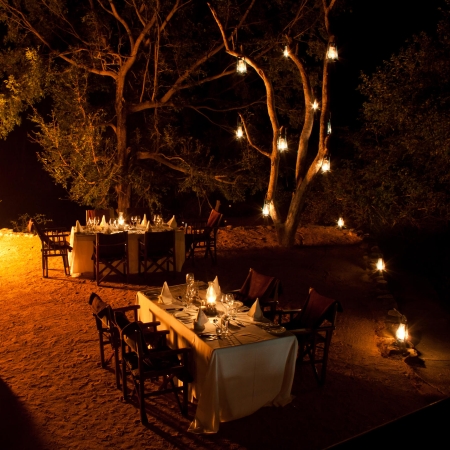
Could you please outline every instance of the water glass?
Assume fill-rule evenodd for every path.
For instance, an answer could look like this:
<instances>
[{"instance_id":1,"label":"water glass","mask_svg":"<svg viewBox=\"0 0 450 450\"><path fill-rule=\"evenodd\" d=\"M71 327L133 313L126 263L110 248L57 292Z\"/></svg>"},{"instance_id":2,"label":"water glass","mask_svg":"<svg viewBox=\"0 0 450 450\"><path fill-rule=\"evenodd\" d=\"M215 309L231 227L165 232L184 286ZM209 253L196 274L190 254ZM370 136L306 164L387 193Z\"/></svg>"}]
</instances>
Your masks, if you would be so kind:
<instances>
[{"instance_id":1,"label":"water glass","mask_svg":"<svg viewBox=\"0 0 450 450\"><path fill-rule=\"evenodd\" d=\"M229 335L228 334L229 329L228 328L229 322L229 318L227 317L222 317L221 320L221 333L225 336Z\"/></svg>"}]
</instances>

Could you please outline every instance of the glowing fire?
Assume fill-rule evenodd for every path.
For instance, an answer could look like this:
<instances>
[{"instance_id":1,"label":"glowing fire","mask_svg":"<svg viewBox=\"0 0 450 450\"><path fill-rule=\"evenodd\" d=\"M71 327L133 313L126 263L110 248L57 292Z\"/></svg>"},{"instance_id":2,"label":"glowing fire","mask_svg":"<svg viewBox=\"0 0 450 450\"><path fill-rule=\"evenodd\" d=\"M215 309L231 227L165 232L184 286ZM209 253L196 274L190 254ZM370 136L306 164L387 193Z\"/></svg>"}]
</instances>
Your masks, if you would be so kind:
<instances>
[{"instance_id":1,"label":"glowing fire","mask_svg":"<svg viewBox=\"0 0 450 450\"><path fill-rule=\"evenodd\" d=\"M216 302L216 293L214 287L212 283L209 283L206 294L207 304L210 305L214 305Z\"/></svg>"}]
</instances>

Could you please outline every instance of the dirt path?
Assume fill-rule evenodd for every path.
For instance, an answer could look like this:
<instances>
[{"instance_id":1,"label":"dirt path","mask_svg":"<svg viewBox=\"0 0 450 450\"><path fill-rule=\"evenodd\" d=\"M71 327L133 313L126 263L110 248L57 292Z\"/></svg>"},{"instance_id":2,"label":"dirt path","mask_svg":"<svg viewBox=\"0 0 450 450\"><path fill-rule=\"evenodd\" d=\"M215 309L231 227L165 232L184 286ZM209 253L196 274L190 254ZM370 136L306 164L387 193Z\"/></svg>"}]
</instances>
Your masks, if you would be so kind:
<instances>
[{"instance_id":1,"label":"dirt path","mask_svg":"<svg viewBox=\"0 0 450 450\"><path fill-rule=\"evenodd\" d=\"M32 449L101 449L107 447L122 449L204 449L213 447L239 449L299 448L298 439L301 435L302 449L321 449L423 406L450 393L448 378L435 386L401 360L382 358L378 349L376 330L381 328L387 305L377 297L377 287L359 239L350 233L332 229L311 228L299 230L304 246L285 251L276 247L273 230L262 227L238 228L219 231L219 264L213 268L208 261L198 260L193 268L189 263L178 277L181 283L185 272L193 270L198 279L211 280L217 275L224 290L240 287L250 267L281 278L284 288L283 306L301 306L311 285L323 294L339 299L344 307L333 340L326 386L318 388L308 366L297 370L293 388L294 402L283 408L264 408L249 417L223 424L218 434L197 436L186 432L190 420L181 417L172 398L149 404L150 427L143 428L135 405L123 403L111 372L100 368L95 326L87 300L92 290L114 306L133 304L137 290L143 287L135 277L127 286L118 283L99 288L91 280L64 277L60 258L51 261L50 279L42 279L40 265L40 243L37 237L0 234L0 302L2 306L2 325L0 337L0 433L3 450ZM147 286L160 284L162 279L152 279ZM192 405L189 416L195 413Z\"/></svg>"}]
</instances>

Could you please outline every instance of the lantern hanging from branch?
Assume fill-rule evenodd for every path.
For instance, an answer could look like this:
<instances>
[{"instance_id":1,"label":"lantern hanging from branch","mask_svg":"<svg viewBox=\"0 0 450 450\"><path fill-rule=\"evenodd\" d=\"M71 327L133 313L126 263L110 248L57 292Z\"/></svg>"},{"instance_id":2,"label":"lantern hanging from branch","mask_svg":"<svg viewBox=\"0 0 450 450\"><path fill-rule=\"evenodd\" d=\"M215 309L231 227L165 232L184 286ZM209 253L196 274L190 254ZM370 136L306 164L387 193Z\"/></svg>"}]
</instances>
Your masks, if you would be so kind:
<instances>
[{"instance_id":1,"label":"lantern hanging from branch","mask_svg":"<svg viewBox=\"0 0 450 450\"><path fill-rule=\"evenodd\" d=\"M269 217L270 213L270 202L267 200L265 200L264 205L262 209L262 214L264 218L265 218Z\"/></svg>"},{"instance_id":2,"label":"lantern hanging from branch","mask_svg":"<svg viewBox=\"0 0 450 450\"><path fill-rule=\"evenodd\" d=\"M237 123L236 135L237 139L241 139L244 135L243 126L239 119Z\"/></svg>"},{"instance_id":3,"label":"lantern hanging from branch","mask_svg":"<svg viewBox=\"0 0 450 450\"><path fill-rule=\"evenodd\" d=\"M337 222L338 228L341 229L344 227L344 221L342 217L340 217Z\"/></svg>"},{"instance_id":4,"label":"lantern hanging from branch","mask_svg":"<svg viewBox=\"0 0 450 450\"><path fill-rule=\"evenodd\" d=\"M283 138L282 129L280 129L278 138L277 143L277 147L280 152L286 151L288 148L286 132L285 130L284 136Z\"/></svg>"},{"instance_id":5,"label":"lantern hanging from branch","mask_svg":"<svg viewBox=\"0 0 450 450\"><path fill-rule=\"evenodd\" d=\"M327 59L331 61L334 61L338 59L338 53L337 48L335 42L330 42L328 47L327 54Z\"/></svg>"},{"instance_id":6,"label":"lantern hanging from branch","mask_svg":"<svg viewBox=\"0 0 450 450\"><path fill-rule=\"evenodd\" d=\"M329 172L331 169L331 167L330 156L325 156L323 159L321 168L323 173Z\"/></svg>"},{"instance_id":7,"label":"lantern hanging from branch","mask_svg":"<svg viewBox=\"0 0 450 450\"><path fill-rule=\"evenodd\" d=\"M236 68L236 72L241 75L245 75L247 72L247 65L245 59L246 58L240 57L237 58Z\"/></svg>"},{"instance_id":8,"label":"lantern hanging from branch","mask_svg":"<svg viewBox=\"0 0 450 450\"><path fill-rule=\"evenodd\" d=\"M329 120L327 126L327 133L329 136L332 132L331 124L331 120Z\"/></svg>"},{"instance_id":9,"label":"lantern hanging from branch","mask_svg":"<svg viewBox=\"0 0 450 450\"><path fill-rule=\"evenodd\" d=\"M283 54L286 58L290 55L289 54L288 46L285 46L283 53Z\"/></svg>"},{"instance_id":10,"label":"lantern hanging from branch","mask_svg":"<svg viewBox=\"0 0 450 450\"><path fill-rule=\"evenodd\" d=\"M312 109L315 111L317 111L319 109L319 105L317 101L318 100L314 100L314 101L311 105Z\"/></svg>"}]
</instances>

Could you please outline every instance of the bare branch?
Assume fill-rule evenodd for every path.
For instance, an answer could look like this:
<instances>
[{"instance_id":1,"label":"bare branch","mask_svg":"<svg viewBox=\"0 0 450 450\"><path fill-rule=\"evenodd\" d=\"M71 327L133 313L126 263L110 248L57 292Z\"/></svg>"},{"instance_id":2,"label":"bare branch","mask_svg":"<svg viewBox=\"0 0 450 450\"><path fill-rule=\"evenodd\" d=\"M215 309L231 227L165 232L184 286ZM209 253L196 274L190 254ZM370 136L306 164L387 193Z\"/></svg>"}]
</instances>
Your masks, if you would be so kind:
<instances>
[{"instance_id":1,"label":"bare branch","mask_svg":"<svg viewBox=\"0 0 450 450\"><path fill-rule=\"evenodd\" d=\"M250 146L256 150L263 155L269 158L270 160L271 156L270 153L267 152L263 150L254 144L251 138L244 118L241 113L238 113L244 128L245 134L247 136L247 140Z\"/></svg>"}]
</instances>

